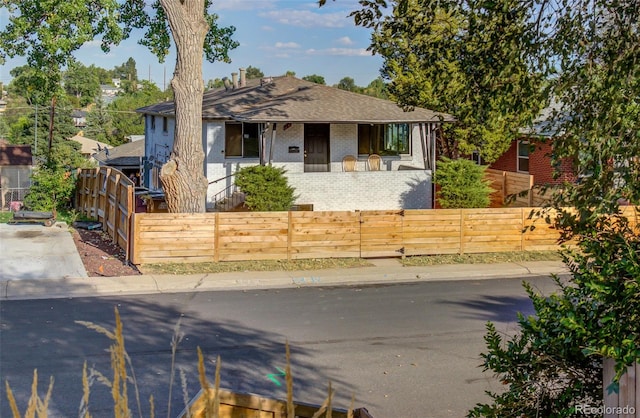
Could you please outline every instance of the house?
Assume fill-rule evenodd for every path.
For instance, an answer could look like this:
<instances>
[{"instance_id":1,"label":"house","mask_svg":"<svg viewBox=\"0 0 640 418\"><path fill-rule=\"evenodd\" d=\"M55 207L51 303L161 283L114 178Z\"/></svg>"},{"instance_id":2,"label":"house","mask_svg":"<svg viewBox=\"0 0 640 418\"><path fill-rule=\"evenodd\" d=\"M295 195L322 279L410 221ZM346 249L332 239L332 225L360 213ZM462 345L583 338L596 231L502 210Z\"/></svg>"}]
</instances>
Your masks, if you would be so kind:
<instances>
[{"instance_id":1,"label":"house","mask_svg":"<svg viewBox=\"0 0 640 418\"><path fill-rule=\"evenodd\" d=\"M207 208L212 209L234 189L234 173L243 166L265 164L284 168L289 184L294 187L297 198L296 204L317 210L370 210L432 208L432 177L435 160L435 137L438 125L455 120L451 115L420 108L405 112L393 102L317 84L289 76L247 80L242 69L239 81L234 73L233 82L222 88L204 92L203 107L202 139L205 152L204 171L210 183L207 195ZM145 117L145 168L144 185L152 191L160 191L159 169L168 159L173 146L175 119L174 102L164 102L138 109Z\"/></svg>"},{"instance_id":2,"label":"house","mask_svg":"<svg viewBox=\"0 0 640 418\"><path fill-rule=\"evenodd\" d=\"M567 182L573 182L577 179L574 171L572 162L568 159L561 161L559 166L554 167L552 162L553 148L553 139L558 128L550 125L552 120L551 116L554 111L560 111L561 107L555 100L550 105L542 111L540 115L534 122L533 127L520 130L520 137L512 142L508 150L492 164L488 168L505 171L528 174L533 175L533 185L538 186L558 185ZM559 174L554 178L554 171Z\"/></svg>"},{"instance_id":3,"label":"house","mask_svg":"<svg viewBox=\"0 0 640 418\"><path fill-rule=\"evenodd\" d=\"M17 210L22 206L22 202L31 185L31 176L33 168L33 157L30 145L12 145L0 140L0 210Z\"/></svg>"},{"instance_id":4,"label":"house","mask_svg":"<svg viewBox=\"0 0 640 418\"><path fill-rule=\"evenodd\" d=\"M73 120L74 124L74 126L81 129L86 127L86 122L87 112L83 110L75 109L72 112L71 116Z\"/></svg>"},{"instance_id":5,"label":"house","mask_svg":"<svg viewBox=\"0 0 640 418\"><path fill-rule=\"evenodd\" d=\"M69 139L71 140L80 143L81 147L80 151L83 156L88 159L93 159L94 155L95 154L103 149L108 148L112 148L112 146L83 136L83 132L81 131L76 135Z\"/></svg>"},{"instance_id":6,"label":"house","mask_svg":"<svg viewBox=\"0 0 640 418\"><path fill-rule=\"evenodd\" d=\"M133 142L129 142L113 148L104 148L94 155L94 159L98 162L100 166L108 166L119 170L133 180L136 186L140 184L142 162L145 150L145 140L138 140Z\"/></svg>"}]
</instances>

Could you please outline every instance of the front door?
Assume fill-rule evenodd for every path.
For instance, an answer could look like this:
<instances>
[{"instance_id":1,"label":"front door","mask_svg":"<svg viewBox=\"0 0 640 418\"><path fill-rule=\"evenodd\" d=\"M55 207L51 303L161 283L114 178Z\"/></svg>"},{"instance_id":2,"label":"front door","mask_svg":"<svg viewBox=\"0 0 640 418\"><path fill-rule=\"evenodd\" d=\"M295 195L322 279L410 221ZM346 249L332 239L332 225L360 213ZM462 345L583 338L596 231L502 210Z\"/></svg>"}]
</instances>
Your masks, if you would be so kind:
<instances>
[{"instance_id":1,"label":"front door","mask_svg":"<svg viewBox=\"0 0 640 418\"><path fill-rule=\"evenodd\" d=\"M329 171L329 150L330 128L330 124L304 124L304 172L325 172Z\"/></svg>"}]
</instances>

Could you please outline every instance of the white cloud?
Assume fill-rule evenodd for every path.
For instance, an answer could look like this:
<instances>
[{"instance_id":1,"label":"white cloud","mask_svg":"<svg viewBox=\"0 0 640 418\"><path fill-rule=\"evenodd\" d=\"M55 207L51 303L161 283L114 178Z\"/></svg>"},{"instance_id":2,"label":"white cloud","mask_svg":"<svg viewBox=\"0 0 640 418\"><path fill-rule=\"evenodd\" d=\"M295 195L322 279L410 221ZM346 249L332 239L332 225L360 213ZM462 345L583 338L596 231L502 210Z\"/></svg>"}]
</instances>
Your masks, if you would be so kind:
<instances>
[{"instance_id":1,"label":"white cloud","mask_svg":"<svg viewBox=\"0 0 640 418\"><path fill-rule=\"evenodd\" d=\"M275 47L279 49L283 49L284 48L289 49L293 49L300 48L300 45L294 42L285 42L287 43L281 42L276 42Z\"/></svg>"},{"instance_id":2,"label":"white cloud","mask_svg":"<svg viewBox=\"0 0 640 418\"><path fill-rule=\"evenodd\" d=\"M369 51L364 48L327 48L325 49L309 49L304 52L308 55L319 56L319 55L332 56L352 56L361 57L372 56L373 54Z\"/></svg>"},{"instance_id":3,"label":"white cloud","mask_svg":"<svg viewBox=\"0 0 640 418\"><path fill-rule=\"evenodd\" d=\"M284 25L307 28L317 27L330 28L341 28L346 26L352 22L344 12L330 13L318 13L306 10L302 10L284 9L284 10L264 12L260 13L260 17L268 19Z\"/></svg>"},{"instance_id":4,"label":"white cloud","mask_svg":"<svg viewBox=\"0 0 640 418\"><path fill-rule=\"evenodd\" d=\"M337 41L337 43L344 45L348 45L347 46L355 44L354 43L354 41L349 38L351 37L345 36L340 38Z\"/></svg>"}]
</instances>

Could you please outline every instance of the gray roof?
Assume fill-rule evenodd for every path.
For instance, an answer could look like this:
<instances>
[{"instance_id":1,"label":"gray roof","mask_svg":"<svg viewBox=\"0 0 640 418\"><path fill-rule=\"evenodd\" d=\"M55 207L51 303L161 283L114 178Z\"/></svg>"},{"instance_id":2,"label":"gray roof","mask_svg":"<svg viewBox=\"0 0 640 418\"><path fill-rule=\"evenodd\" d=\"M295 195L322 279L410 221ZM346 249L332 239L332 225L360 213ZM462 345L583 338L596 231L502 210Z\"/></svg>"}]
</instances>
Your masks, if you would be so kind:
<instances>
[{"instance_id":1,"label":"gray roof","mask_svg":"<svg viewBox=\"0 0 640 418\"><path fill-rule=\"evenodd\" d=\"M127 166L136 167L140 165L140 158L144 156L144 147L145 141L143 140L126 143L108 150L109 151L103 150L94 155L94 158L102 164L117 167Z\"/></svg>"},{"instance_id":2,"label":"gray roof","mask_svg":"<svg viewBox=\"0 0 640 418\"><path fill-rule=\"evenodd\" d=\"M289 76L282 76L265 79L248 80L246 86L227 90L223 88L206 91L203 97L203 119L214 120L232 120L248 122L340 123L375 123L455 121L454 117L448 114L421 108L406 112L393 102L314 83ZM174 116L174 102L164 102L138 109L140 113L165 116Z\"/></svg>"}]
</instances>

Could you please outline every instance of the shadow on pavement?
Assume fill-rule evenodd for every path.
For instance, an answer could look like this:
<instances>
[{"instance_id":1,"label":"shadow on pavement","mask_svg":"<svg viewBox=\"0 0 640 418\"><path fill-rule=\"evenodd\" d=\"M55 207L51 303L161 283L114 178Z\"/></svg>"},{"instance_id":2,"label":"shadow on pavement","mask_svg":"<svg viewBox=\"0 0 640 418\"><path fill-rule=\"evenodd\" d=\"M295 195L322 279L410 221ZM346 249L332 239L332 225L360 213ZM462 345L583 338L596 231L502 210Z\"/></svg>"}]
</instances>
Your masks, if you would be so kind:
<instances>
[{"instance_id":1,"label":"shadow on pavement","mask_svg":"<svg viewBox=\"0 0 640 418\"><path fill-rule=\"evenodd\" d=\"M197 312L189 310L188 294L175 295L175 303L145 303L133 298L84 298L51 300L3 301L0 307L0 365L2 379L9 382L22 412L26 408L34 369L38 370L40 395L44 396L51 375L55 380L49 417L77 416L82 394L82 370L84 361L107 377L112 378L108 348L111 343L108 337L75 322L89 321L113 331L115 325L114 308L118 308L123 322L126 348L131 358L142 405L142 416L150 416L149 397L153 394L156 416L176 416L200 388L197 370L197 346L202 349L209 379L213 382L217 355L221 357L221 386L239 392L251 392L267 397L286 399L285 383L280 371L285 369L285 335L245 327L233 321L203 320ZM293 345L291 349L295 400L303 402L320 404L325 399L328 381L349 390L342 397L349 399L353 388L340 379L340 367L318 370L313 363L313 350ZM95 416L113 416L110 388L94 381L90 399L90 412ZM176 354L176 373L171 401L171 414L167 414L171 367L171 342L178 319L182 321L179 331L183 336ZM0 403L0 416L12 416L7 401ZM0 398L7 400L5 384L0 387ZM182 388L180 371L186 376L187 388ZM137 408L132 401L131 408L137 417ZM129 397L134 400L134 393L130 386ZM216 311L215 302L210 309ZM302 399L295 393L304 394Z\"/></svg>"}]
</instances>

